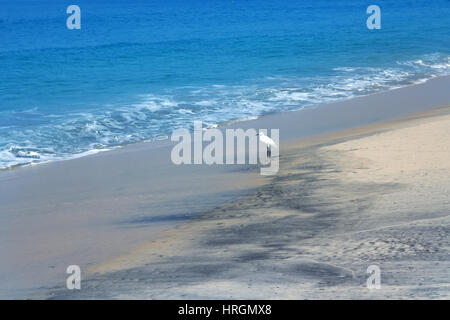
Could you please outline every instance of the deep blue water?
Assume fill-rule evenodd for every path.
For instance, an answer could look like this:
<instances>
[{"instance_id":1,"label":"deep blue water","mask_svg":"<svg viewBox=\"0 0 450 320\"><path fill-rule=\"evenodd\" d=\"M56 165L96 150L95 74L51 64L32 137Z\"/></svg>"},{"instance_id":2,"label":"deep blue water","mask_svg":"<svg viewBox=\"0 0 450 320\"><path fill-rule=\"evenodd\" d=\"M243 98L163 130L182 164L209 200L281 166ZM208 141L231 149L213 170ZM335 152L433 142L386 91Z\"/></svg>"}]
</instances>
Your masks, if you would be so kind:
<instances>
[{"instance_id":1,"label":"deep blue water","mask_svg":"<svg viewBox=\"0 0 450 320\"><path fill-rule=\"evenodd\" d=\"M269 113L310 107L315 104L362 95L420 82L438 75L450 74L450 0L379 1L345 0L326 1L322 0L208 0L46 1L0 0L0 168L39 161L62 159L86 152L143 140L162 139L175 128L192 126L192 120L203 120L208 126ZM375 3L381 7L381 30L368 30L366 26L366 7ZM66 7L76 3L81 9L81 30L67 30L66 25Z\"/></svg>"}]
</instances>

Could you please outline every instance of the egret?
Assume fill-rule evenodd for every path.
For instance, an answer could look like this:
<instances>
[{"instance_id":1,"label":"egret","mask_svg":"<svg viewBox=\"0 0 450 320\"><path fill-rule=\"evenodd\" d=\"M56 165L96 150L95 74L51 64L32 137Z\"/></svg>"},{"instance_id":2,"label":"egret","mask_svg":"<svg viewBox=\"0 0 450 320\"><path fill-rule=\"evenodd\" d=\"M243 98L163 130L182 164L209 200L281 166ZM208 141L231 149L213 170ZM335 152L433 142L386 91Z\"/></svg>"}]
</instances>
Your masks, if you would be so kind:
<instances>
[{"instance_id":1,"label":"egret","mask_svg":"<svg viewBox=\"0 0 450 320\"><path fill-rule=\"evenodd\" d=\"M266 144L267 148L267 155L270 159L271 155L271 147L273 147L278 148L278 147L274 141L269 137L267 136L262 132L261 132L257 134L257 135L262 143Z\"/></svg>"}]
</instances>

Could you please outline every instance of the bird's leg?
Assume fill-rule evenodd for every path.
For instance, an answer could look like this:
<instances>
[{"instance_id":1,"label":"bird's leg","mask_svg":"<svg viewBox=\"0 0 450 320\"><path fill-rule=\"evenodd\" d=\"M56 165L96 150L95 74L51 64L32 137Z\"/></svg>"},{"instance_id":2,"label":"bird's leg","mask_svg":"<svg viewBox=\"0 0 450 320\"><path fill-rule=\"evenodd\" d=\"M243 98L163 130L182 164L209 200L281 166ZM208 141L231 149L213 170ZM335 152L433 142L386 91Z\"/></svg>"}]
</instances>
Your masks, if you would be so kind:
<instances>
[{"instance_id":1,"label":"bird's leg","mask_svg":"<svg viewBox=\"0 0 450 320\"><path fill-rule=\"evenodd\" d=\"M267 146L267 157L270 158L271 156L271 147L269 146Z\"/></svg>"}]
</instances>

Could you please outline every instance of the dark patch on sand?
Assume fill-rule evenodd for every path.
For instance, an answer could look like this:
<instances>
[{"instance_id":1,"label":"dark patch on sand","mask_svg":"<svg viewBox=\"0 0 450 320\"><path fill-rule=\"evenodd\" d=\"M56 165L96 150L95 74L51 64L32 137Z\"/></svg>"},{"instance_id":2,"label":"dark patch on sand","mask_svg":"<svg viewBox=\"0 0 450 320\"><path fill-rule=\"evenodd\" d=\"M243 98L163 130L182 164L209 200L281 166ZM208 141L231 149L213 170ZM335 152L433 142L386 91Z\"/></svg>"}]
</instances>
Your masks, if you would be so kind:
<instances>
[{"instance_id":1,"label":"dark patch on sand","mask_svg":"<svg viewBox=\"0 0 450 320\"><path fill-rule=\"evenodd\" d=\"M130 224L147 224L161 222L174 221L178 221L189 220L191 217L191 215L186 213L187 214L175 214L169 215L149 216L139 217L127 220L121 223Z\"/></svg>"}]
</instances>

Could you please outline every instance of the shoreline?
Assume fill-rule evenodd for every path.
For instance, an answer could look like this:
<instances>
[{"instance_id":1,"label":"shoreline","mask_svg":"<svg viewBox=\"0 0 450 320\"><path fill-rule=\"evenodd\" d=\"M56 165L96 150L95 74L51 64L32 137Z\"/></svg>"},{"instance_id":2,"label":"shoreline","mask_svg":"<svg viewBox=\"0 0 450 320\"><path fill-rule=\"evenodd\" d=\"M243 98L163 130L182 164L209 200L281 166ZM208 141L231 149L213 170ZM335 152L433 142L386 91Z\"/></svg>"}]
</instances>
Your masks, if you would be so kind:
<instances>
[{"instance_id":1,"label":"shoreline","mask_svg":"<svg viewBox=\"0 0 450 320\"><path fill-rule=\"evenodd\" d=\"M428 79L425 79L399 87L394 87L389 89L358 96L348 97L328 103L318 103L301 109L284 111L275 113L263 114L261 115L243 119L236 119L223 122L216 125L217 128L227 128L251 121L257 121L265 117L276 115L302 112L304 110L320 108L321 107L338 103L344 103L356 99L369 97L387 93L398 90L422 85L430 81L434 81L436 79L441 79L450 78L450 75L443 75L441 76L433 76ZM64 161L68 161L97 154L99 153L112 151L118 149L126 148L138 144L147 144L152 143L158 145L161 143L166 143L170 142L170 137L167 139L149 139L121 145L111 146L106 146L102 149L93 149L71 155L61 159L49 160L14 165L6 168L0 168L0 173L27 167Z\"/></svg>"},{"instance_id":2,"label":"shoreline","mask_svg":"<svg viewBox=\"0 0 450 320\"><path fill-rule=\"evenodd\" d=\"M87 273L88 278L100 272L110 275L115 272L123 272L144 263L149 254L165 255L157 250L159 246L164 246L188 224L204 218L205 213L227 213L231 204L268 187L274 177L260 177L257 166L174 166L170 161L170 150L173 143L165 141L160 143L139 143L77 159L50 163L2 172L0 176L0 198L3 214L0 218L1 250L6 262L0 271L0 278L7 279L0 296L30 297L64 283L66 278L65 270L68 265L79 264ZM449 104L450 93L444 90L450 83L450 77L442 77L411 87L407 87L302 110L270 115L220 128L280 128L281 150L289 153L292 147L321 135L332 135L343 130L358 130L362 127L409 116ZM250 255L247 261L257 261L259 256ZM331 269L333 275L344 271L339 269ZM198 231L200 236L207 232L200 227ZM148 251L149 240L155 251ZM190 234L188 239L195 239L198 234ZM132 259L122 259L129 254L133 255ZM199 281L199 275L192 275L193 279ZM71 298L65 292L60 297ZM215 221L212 217L210 223L225 223ZM96 293L106 294L104 290Z\"/></svg>"}]
</instances>

